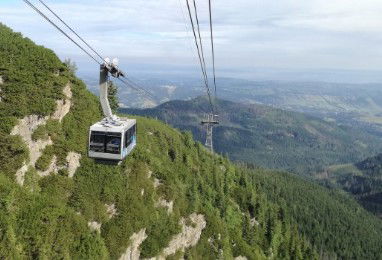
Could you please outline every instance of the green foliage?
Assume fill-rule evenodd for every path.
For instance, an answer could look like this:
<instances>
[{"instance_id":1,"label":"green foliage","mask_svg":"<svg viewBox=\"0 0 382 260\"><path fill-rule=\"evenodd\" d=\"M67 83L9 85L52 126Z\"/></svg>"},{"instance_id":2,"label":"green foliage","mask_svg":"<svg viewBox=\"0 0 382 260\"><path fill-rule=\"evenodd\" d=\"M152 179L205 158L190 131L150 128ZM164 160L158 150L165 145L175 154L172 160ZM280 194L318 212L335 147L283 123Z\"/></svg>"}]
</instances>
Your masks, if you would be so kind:
<instances>
[{"instance_id":1,"label":"green foliage","mask_svg":"<svg viewBox=\"0 0 382 260\"><path fill-rule=\"evenodd\" d=\"M378 259L382 253L381 242L382 222L378 219L360 207L354 200L337 190L330 190L315 184L304 181L296 176L263 170L248 170L248 173L257 184L259 192L267 194L268 199L279 205L283 205L284 214L291 216L297 222L300 233L305 234L313 244L315 244L319 250L323 250L320 256L328 255L332 258L337 257L341 259Z\"/></svg>"},{"instance_id":2,"label":"green foliage","mask_svg":"<svg viewBox=\"0 0 382 260\"><path fill-rule=\"evenodd\" d=\"M33 167L29 167L29 168L25 174L24 181L24 187L30 191L34 191L36 192L40 191L40 187L38 183L38 182L40 178L37 172Z\"/></svg>"},{"instance_id":3,"label":"green foliage","mask_svg":"<svg viewBox=\"0 0 382 260\"><path fill-rule=\"evenodd\" d=\"M372 212L382 218L382 153L376 156L368 158L358 163L351 165L339 165L330 167L326 170L326 174L324 176L320 175L320 181L329 187L334 188L341 188L355 197L364 208Z\"/></svg>"},{"instance_id":4,"label":"green foliage","mask_svg":"<svg viewBox=\"0 0 382 260\"><path fill-rule=\"evenodd\" d=\"M64 64L71 73L74 74L77 72L78 68L75 62L70 59L71 58L68 58L64 60Z\"/></svg>"},{"instance_id":5,"label":"green foliage","mask_svg":"<svg viewBox=\"0 0 382 260\"><path fill-rule=\"evenodd\" d=\"M11 136L0 132L0 172L5 173L10 176L14 176L17 169L21 166L23 162L28 160L27 147L19 136Z\"/></svg>"},{"instance_id":6,"label":"green foliage","mask_svg":"<svg viewBox=\"0 0 382 260\"><path fill-rule=\"evenodd\" d=\"M51 163L53 158L54 154L53 146L51 145L45 148L41 156L42 157L39 157L35 165L36 169L42 171L46 171Z\"/></svg>"},{"instance_id":7,"label":"green foliage","mask_svg":"<svg viewBox=\"0 0 382 260\"><path fill-rule=\"evenodd\" d=\"M163 248L165 248L168 244L173 235L182 232L177 221L179 216L169 216L165 210L162 210L151 217L151 223L147 230L148 238L143 242L141 256L144 257L153 257L159 254ZM163 221L165 222L158 225L158 223Z\"/></svg>"},{"instance_id":8,"label":"green foliage","mask_svg":"<svg viewBox=\"0 0 382 260\"><path fill-rule=\"evenodd\" d=\"M45 124L38 126L38 128L33 132L32 137L33 140L36 141L40 139L45 140L49 138L47 137L51 137L54 141L60 133L61 131L61 126L58 120L49 119Z\"/></svg>"},{"instance_id":9,"label":"green foliage","mask_svg":"<svg viewBox=\"0 0 382 260\"><path fill-rule=\"evenodd\" d=\"M74 258L77 259L109 259L107 249L104 244L104 242L101 237L97 234L95 233L90 233L92 234L87 234L82 236L79 244L74 250Z\"/></svg>"},{"instance_id":10,"label":"green foliage","mask_svg":"<svg viewBox=\"0 0 382 260\"><path fill-rule=\"evenodd\" d=\"M111 109L114 113L118 111L119 106L118 93L118 89L116 85L111 81L109 81L108 94L108 98Z\"/></svg>"},{"instance_id":11,"label":"green foliage","mask_svg":"<svg viewBox=\"0 0 382 260\"><path fill-rule=\"evenodd\" d=\"M2 117L0 123L0 133L2 133L9 134L12 130L13 126L16 124L17 120L17 118L13 117Z\"/></svg>"},{"instance_id":12,"label":"green foliage","mask_svg":"<svg viewBox=\"0 0 382 260\"><path fill-rule=\"evenodd\" d=\"M1 75L5 83L1 86L2 92L2 102L0 102L0 117L21 117L32 114L43 115L48 115L54 111L55 105L55 100L61 97L65 79L55 76L66 68L55 55L52 51L46 49L40 46L36 46L33 42L26 38L22 38L20 34L15 34L8 28L4 26L0 26L0 77ZM9 125L16 122L8 122Z\"/></svg>"}]
</instances>

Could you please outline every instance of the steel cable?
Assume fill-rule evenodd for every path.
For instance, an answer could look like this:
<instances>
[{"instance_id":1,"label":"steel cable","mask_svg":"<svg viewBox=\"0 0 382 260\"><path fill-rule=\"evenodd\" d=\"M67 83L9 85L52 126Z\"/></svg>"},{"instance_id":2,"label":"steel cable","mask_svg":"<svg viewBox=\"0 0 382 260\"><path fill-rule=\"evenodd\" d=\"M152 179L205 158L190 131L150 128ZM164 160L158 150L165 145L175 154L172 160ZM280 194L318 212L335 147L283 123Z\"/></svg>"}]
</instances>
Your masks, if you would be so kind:
<instances>
[{"instance_id":1,"label":"steel cable","mask_svg":"<svg viewBox=\"0 0 382 260\"><path fill-rule=\"evenodd\" d=\"M100 65L103 64L98 61L87 51L74 40L65 32L59 27L43 13L35 6L28 0L22 0L26 3L40 15L52 25L63 34L78 47L83 51L92 59L97 63Z\"/></svg>"},{"instance_id":2,"label":"steel cable","mask_svg":"<svg viewBox=\"0 0 382 260\"><path fill-rule=\"evenodd\" d=\"M208 84L208 88L209 86L208 76L207 74L206 65L204 56L204 52L203 48L202 39L200 31L200 27L199 22L197 9L196 5L196 1L194 0L193 1L193 3L195 15L197 25L197 29L199 38L199 42L200 46L201 54L204 70L204 75Z\"/></svg>"},{"instance_id":3,"label":"steel cable","mask_svg":"<svg viewBox=\"0 0 382 260\"><path fill-rule=\"evenodd\" d=\"M212 56L213 72L213 76L215 95L215 101L217 98L217 90L216 79L215 62L215 54L214 45L213 32L212 11L211 4L211 0L209 0L209 12L210 24L211 42Z\"/></svg>"},{"instance_id":4,"label":"steel cable","mask_svg":"<svg viewBox=\"0 0 382 260\"><path fill-rule=\"evenodd\" d=\"M46 8L58 19L73 33L91 50L103 61L104 61L104 58L89 44L78 34L64 21L48 6L46 5L44 1L40 0L38 0L41 4L45 6L45 8Z\"/></svg>"},{"instance_id":5,"label":"steel cable","mask_svg":"<svg viewBox=\"0 0 382 260\"><path fill-rule=\"evenodd\" d=\"M71 37L57 25L50 19L40 10L28 0L22 0L26 3L40 15L71 41L78 47L87 54L90 58L94 60L97 64L102 65L102 63L100 62L92 55L79 44ZM68 25L50 8L42 1L38 0L41 3L58 19L71 31L89 48L99 57L100 57L103 62L106 62L102 56L96 51L80 36ZM123 80L119 78L118 79L122 82L128 87L135 90L136 91L142 93L144 93L154 99L157 99L152 94L143 88L139 86L130 80L125 76L124 77L125 79L129 81L129 82Z\"/></svg>"},{"instance_id":6,"label":"steel cable","mask_svg":"<svg viewBox=\"0 0 382 260\"><path fill-rule=\"evenodd\" d=\"M208 83L204 74L204 69L199 46L196 34L195 29L194 21L193 20L190 6L188 0L186 0L187 6L188 11L190 20L192 27L194 38L195 44L197 48L199 61L201 68L205 84L206 90L207 88L207 93L209 101L211 108L211 112L215 111L214 110L214 109L211 98L210 90L208 86Z\"/></svg>"}]
</instances>

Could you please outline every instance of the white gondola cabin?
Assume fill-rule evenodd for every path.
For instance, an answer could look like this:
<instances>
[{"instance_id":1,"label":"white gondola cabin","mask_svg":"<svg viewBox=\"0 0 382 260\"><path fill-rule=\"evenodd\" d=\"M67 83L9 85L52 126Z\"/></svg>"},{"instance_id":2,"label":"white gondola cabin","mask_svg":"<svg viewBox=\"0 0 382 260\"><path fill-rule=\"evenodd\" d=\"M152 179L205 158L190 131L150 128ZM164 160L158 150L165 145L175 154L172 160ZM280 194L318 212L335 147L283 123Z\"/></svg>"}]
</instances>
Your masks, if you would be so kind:
<instances>
[{"instance_id":1,"label":"white gondola cabin","mask_svg":"<svg viewBox=\"0 0 382 260\"><path fill-rule=\"evenodd\" d=\"M89 140L89 157L99 159L110 160L114 160L119 161L124 159L133 150L136 145L137 140L136 133L136 119L122 119L119 121L120 125L113 125L111 126L106 123L99 122L95 124L90 127Z\"/></svg>"}]
</instances>

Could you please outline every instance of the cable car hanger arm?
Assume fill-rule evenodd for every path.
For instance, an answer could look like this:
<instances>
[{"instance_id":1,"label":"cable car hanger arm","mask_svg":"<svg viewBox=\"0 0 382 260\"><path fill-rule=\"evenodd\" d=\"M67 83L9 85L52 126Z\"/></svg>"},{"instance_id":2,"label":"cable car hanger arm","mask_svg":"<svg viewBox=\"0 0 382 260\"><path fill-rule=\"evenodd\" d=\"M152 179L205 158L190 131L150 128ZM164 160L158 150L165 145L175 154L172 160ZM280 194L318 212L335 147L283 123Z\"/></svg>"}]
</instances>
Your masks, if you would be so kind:
<instances>
[{"instance_id":1,"label":"cable car hanger arm","mask_svg":"<svg viewBox=\"0 0 382 260\"><path fill-rule=\"evenodd\" d=\"M124 74L118 67L117 64L118 63L117 59L113 59L112 63L111 61L110 63L110 59L106 58L103 64L100 65L100 77L99 81L100 93L100 100L103 113L108 124L109 123L117 123L120 119L115 115L112 112L108 98L109 76L110 73L112 77L119 78L121 75L123 78Z\"/></svg>"}]
</instances>

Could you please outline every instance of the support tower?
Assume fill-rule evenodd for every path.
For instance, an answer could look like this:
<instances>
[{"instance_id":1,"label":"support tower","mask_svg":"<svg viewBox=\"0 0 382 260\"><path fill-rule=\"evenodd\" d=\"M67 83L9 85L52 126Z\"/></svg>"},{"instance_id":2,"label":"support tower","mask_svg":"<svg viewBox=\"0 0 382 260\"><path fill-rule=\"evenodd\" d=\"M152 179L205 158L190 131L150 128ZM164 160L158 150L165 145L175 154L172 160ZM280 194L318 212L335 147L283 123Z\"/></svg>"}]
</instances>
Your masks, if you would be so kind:
<instances>
[{"instance_id":1,"label":"support tower","mask_svg":"<svg viewBox=\"0 0 382 260\"><path fill-rule=\"evenodd\" d=\"M219 124L218 120L216 120L217 115L215 115L211 113L206 115L206 119L201 122L202 125L206 126L206 140L205 144L206 148L210 150L212 153L214 152L213 147L213 127L218 124Z\"/></svg>"}]
</instances>

